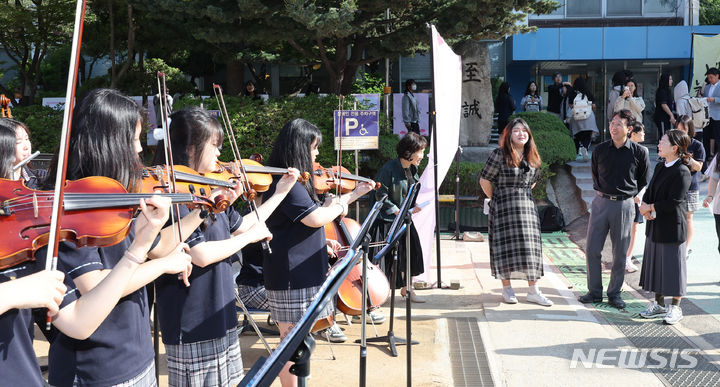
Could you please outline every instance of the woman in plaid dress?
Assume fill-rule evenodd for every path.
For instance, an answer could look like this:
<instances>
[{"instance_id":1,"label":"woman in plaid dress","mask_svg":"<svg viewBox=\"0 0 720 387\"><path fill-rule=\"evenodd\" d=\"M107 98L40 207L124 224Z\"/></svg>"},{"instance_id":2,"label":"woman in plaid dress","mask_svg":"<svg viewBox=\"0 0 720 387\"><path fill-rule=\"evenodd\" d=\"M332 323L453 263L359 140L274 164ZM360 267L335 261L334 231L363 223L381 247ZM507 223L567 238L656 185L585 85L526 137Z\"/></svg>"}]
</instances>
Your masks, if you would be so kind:
<instances>
[{"instance_id":1,"label":"woman in plaid dress","mask_svg":"<svg viewBox=\"0 0 720 387\"><path fill-rule=\"evenodd\" d=\"M492 274L501 280L503 285L503 297L505 302L513 304L518 302L510 283L511 279L527 280L529 287L527 301L546 306L554 304L540 292L536 282L543 274L542 251L539 218L532 194L532 189L539 175L541 161L528 124L523 119L517 118L509 122L502 134L498 148L491 153L480 176L480 183L483 190L490 199L489 231L490 254Z\"/></svg>"}]
</instances>

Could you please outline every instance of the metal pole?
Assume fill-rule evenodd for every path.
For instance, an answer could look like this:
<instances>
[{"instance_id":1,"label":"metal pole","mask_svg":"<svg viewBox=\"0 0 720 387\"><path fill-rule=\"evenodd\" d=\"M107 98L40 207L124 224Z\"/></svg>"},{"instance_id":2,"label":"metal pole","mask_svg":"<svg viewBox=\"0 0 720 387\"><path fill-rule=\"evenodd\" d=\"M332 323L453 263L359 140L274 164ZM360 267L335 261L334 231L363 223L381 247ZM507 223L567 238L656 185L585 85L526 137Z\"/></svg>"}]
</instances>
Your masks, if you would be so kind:
<instances>
[{"instance_id":1,"label":"metal pole","mask_svg":"<svg viewBox=\"0 0 720 387\"><path fill-rule=\"evenodd\" d=\"M385 111L387 119L386 124L386 130L391 131L391 124L389 103L390 99L390 94L386 92L390 85L390 69L389 71L390 64L390 60L386 56L385 61L385 84L386 90L384 90L384 95ZM390 18L390 11L389 7L386 11L386 19L387 21L385 30L386 34L390 32L389 20Z\"/></svg>"},{"instance_id":2,"label":"metal pole","mask_svg":"<svg viewBox=\"0 0 720 387\"><path fill-rule=\"evenodd\" d=\"M432 84L433 94L430 100L429 118L430 124L429 126L432 138L433 160L434 186L435 208L435 225L436 247L437 269L437 284L438 288L442 288L441 273L441 255L440 240L439 217L439 189L438 182L437 159L437 134L434 98L436 89L434 74L434 55L432 41L432 29L430 32L430 41L431 64Z\"/></svg>"},{"instance_id":3,"label":"metal pole","mask_svg":"<svg viewBox=\"0 0 720 387\"><path fill-rule=\"evenodd\" d=\"M405 244L406 272L405 270L406 288L406 339L409 344L407 345L406 370L407 386L412 387L412 344L411 321L411 293L412 285L411 266L410 262L411 258L411 230L412 224L411 215L409 212L406 216L408 217Z\"/></svg>"}]
</instances>

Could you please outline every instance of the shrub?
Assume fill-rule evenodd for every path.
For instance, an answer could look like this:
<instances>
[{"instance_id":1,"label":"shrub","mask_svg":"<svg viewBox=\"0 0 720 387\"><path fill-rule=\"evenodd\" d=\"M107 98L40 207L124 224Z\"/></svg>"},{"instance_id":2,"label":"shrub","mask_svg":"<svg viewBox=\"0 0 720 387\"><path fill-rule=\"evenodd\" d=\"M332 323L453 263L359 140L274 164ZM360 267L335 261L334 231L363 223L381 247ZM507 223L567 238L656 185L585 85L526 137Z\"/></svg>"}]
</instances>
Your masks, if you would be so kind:
<instances>
[{"instance_id":1,"label":"shrub","mask_svg":"<svg viewBox=\"0 0 720 387\"><path fill-rule=\"evenodd\" d=\"M459 182L460 184L459 195L464 196L481 196L481 188L479 184L479 174L482 170L484 166L484 163L477 163L460 161L460 167ZM455 178L457 165L454 161L450 167L443 182L440 187L439 194L449 194L454 195L456 192Z\"/></svg>"},{"instance_id":2,"label":"shrub","mask_svg":"<svg viewBox=\"0 0 720 387\"><path fill-rule=\"evenodd\" d=\"M44 153L52 153L56 151L59 142L63 116L63 111L40 105L19 106L12 110L14 119L23 122L30 128L33 151L38 150Z\"/></svg>"},{"instance_id":3,"label":"shrub","mask_svg":"<svg viewBox=\"0 0 720 387\"><path fill-rule=\"evenodd\" d=\"M566 133L569 135L569 131L560 118L552 114L545 112L520 112L511 116L509 120L516 118L522 118L529 124L534 134L537 130L546 131L556 131Z\"/></svg>"}]
</instances>

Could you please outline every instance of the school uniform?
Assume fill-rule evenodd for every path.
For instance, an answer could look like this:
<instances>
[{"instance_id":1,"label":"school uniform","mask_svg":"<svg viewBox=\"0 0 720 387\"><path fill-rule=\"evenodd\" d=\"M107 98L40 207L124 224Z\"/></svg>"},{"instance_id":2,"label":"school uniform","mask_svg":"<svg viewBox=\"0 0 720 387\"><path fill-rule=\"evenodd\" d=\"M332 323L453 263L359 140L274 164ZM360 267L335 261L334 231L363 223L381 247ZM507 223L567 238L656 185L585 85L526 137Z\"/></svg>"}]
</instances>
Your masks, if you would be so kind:
<instances>
[{"instance_id":1,"label":"school uniform","mask_svg":"<svg viewBox=\"0 0 720 387\"><path fill-rule=\"evenodd\" d=\"M131 382L135 385L155 385L154 366L154 351L151 338L149 311L145 286L120 299L111 312L90 337L85 340L78 340L59 332L52 338L49 354L49 383L54 386L105 386ZM100 248L88 247L78 248L73 243L63 242L59 244L57 269L66 273L65 284L68 290L59 308L63 308L82 296L73 281L82 275L97 270L110 270L120 261L134 239L134 232L132 228L129 235L118 244ZM36 256L45 256L46 248L37 250Z\"/></svg>"},{"instance_id":2,"label":"school uniform","mask_svg":"<svg viewBox=\"0 0 720 387\"><path fill-rule=\"evenodd\" d=\"M34 332L34 322L31 309L11 309L0 315L0 379L3 385L14 386L45 386L45 382L42 376L33 346ZM26 262L4 270L0 271L0 283L5 282L33 274L44 269L44 260L40 262Z\"/></svg>"},{"instance_id":3,"label":"school uniform","mask_svg":"<svg viewBox=\"0 0 720 387\"><path fill-rule=\"evenodd\" d=\"M232 262L235 255L202 268L194 265L189 281L192 286L188 287L175 275L163 275L156 280L157 306L163 342L167 350L169 381L170 386L200 385L207 386L236 385L243 378L243 369L238 338L236 333L237 319L235 308L235 293L233 282ZM205 242L228 240L241 225L242 217L232 206L224 212L216 214L216 221L206 220L206 226L200 226L185 240L191 248ZM180 218L191 212L185 206L180 206Z\"/></svg>"},{"instance_id":4,"label":"school uniform","mask_svg":"<svg viewBox=\"0 0 720 387\"><path fill-rule=\"evenodd\" d=\"M328 258L324 227L313 228L305 225L300 221L320 206L313 200L303 184L295 183L288 194L265 222L273 237L270 244L273 253L265 255L263 261L264 281L271 313L276 322L295 323L299 321L312 301L316 298L317 293L325 279L328 269ZM281 177L274 177L272 185L264 195L271 198ZM324 318L332 314L332 306L328 302L318 318Z\"/></svg>"},{"instance_id":5,"label":"school uniform","mask_svg":"<svg viewBox=\"0 0 720 387\"><path fill-rule=\"evenodd\" d=\"M656 219L647 221L646 232L646 241L644 255L639 284L644 290L651 291L661 295L677 297L685 295L687 278L686 265L686 248L687 226L685 212L685 205L686 197L691 180L689 169L677 158L672 164L661 162L657 164L651 181L643 198L643 202L654 205L656 212Z\"/></svg>"}]
</instances>

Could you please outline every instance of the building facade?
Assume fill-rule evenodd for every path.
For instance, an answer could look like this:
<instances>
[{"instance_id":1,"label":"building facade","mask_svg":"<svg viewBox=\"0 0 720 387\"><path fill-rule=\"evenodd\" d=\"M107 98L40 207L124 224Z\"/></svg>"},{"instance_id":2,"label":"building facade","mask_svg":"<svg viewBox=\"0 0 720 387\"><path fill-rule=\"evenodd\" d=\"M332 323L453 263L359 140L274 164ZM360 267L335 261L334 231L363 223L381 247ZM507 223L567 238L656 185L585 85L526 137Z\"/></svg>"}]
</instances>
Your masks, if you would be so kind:
<instances>
[{"instance_id":1,"label":"building facade","mask_svg":"<svg viewBox=\"0 0 720 387\"><path fill-rule=\"evenodd\" d=\"M660 75L664 72L670 72L676 85L680 80L686 80L690 85L691 74L693 35L720 35L720 26L698 26L698 0L559 0L562 6L550 15L530 16L527 20L528 25L538 27L536 32L509 37L505 42L506 62L506 80L511 84L511 94L519 102L529 81L536 81L547 99L547 86L552 83L551 75L556 72L562 73L564 81L571 81L580 76L587 77L588 85L596 97L598 128L605 128L601 137L605 139L607 128L606 116L608 95L612 85L611 79L615 71L631 70L638 85L638 92L646 104L643 120L648 133L648 141L656 140L656 130L652 118L655 108L655 95Z\"/></svg>"}]
</instances>

